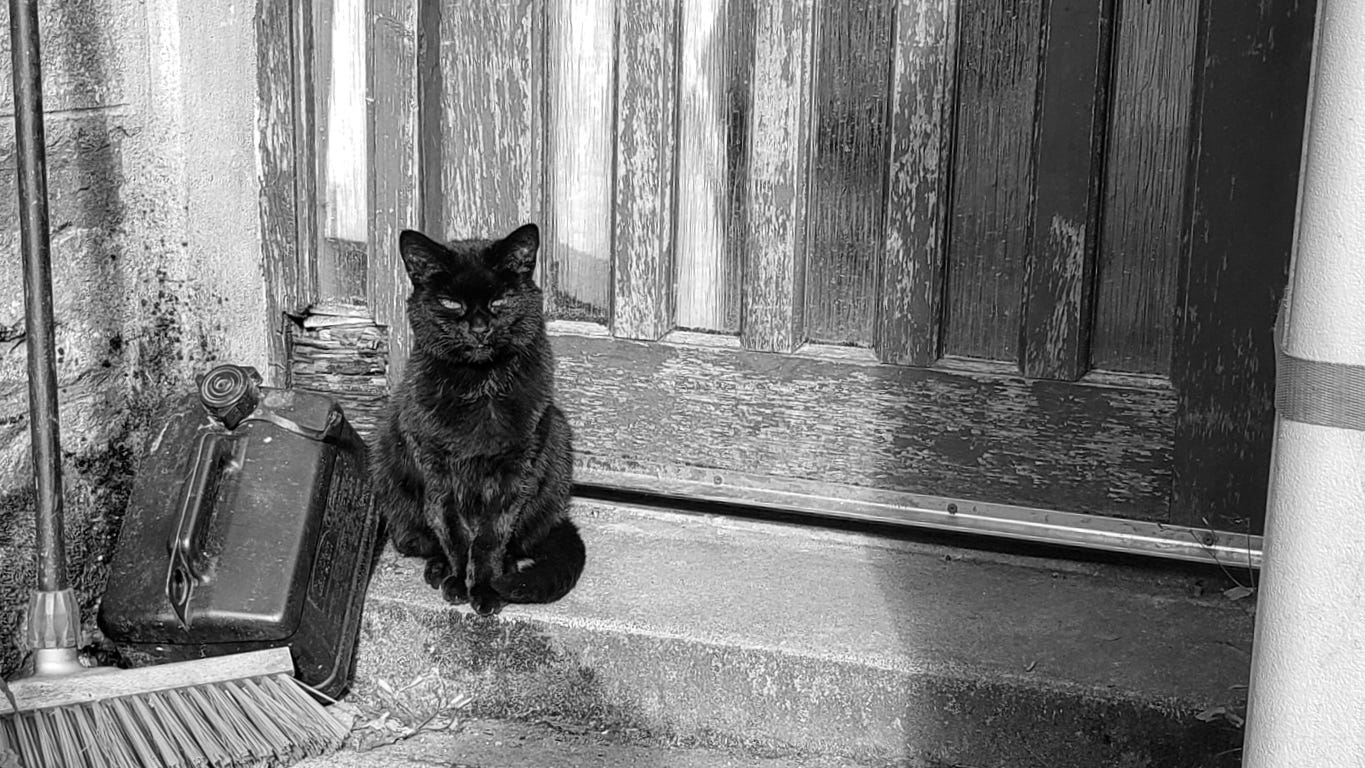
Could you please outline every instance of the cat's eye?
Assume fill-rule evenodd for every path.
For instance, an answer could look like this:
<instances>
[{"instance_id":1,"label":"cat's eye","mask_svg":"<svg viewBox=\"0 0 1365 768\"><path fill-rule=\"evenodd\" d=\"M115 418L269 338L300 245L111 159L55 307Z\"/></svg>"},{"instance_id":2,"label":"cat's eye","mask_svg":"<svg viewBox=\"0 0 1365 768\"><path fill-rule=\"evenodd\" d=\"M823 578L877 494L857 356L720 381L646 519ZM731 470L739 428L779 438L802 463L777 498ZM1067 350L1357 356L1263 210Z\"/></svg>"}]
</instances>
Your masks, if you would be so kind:
<instances>
[{"instance_id":1,"label":"cat's eye","mask_svg":"<svg viewBox=\"0 0 1365 768\"><path fill-rule=\"evenodd\" d=\"M507 304L507 300L504 298L499 298L491 302L489 306L492 311L496 313L506 308Z\"/></svg>"},{"instance_id":2,"label":"cat's eye","mask_svg":"<svg viewBox=\"0 0 1365 768\"><path fill-rule=\"evenodd\" d=\"M457 300L448 298L442 298L438 300L442 307L453 312L463 314L465 307L463 303Z\"/></svg>"}]
</instances>

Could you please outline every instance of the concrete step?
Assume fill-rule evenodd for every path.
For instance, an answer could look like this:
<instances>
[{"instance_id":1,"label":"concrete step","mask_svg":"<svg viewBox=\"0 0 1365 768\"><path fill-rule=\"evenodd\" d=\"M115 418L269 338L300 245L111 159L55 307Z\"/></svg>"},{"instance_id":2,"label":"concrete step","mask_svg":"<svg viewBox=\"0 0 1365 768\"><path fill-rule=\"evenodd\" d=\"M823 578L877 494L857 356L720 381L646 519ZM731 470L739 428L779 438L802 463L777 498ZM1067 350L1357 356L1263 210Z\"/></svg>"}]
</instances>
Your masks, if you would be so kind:
<instances>
[{"instance_id":1,"label":"concrete step","mask_svg":"<svg viewBox=\"0 0 1365 768\"><path fill-rule=\"evenodd\" d=\"M589 565L575 593L554 606L512 607L488 620L444 603L421 579L421 564L386 552L370 590L357 668L356 702L373 705L381 692L433 677L473 698L467 711L474 716L574 723L593 729L631 729L681 745L798 752L863 760L910 759L963 766L1238 766L1241 735L1235 720L1216 713L1242 711L1249 668L1253 600L1228 600L1215 589L1202 595L1188 571L1023 556L769 522L686 514L584 501L576 509L589 551Z\"/></svg>"}]
</instances>

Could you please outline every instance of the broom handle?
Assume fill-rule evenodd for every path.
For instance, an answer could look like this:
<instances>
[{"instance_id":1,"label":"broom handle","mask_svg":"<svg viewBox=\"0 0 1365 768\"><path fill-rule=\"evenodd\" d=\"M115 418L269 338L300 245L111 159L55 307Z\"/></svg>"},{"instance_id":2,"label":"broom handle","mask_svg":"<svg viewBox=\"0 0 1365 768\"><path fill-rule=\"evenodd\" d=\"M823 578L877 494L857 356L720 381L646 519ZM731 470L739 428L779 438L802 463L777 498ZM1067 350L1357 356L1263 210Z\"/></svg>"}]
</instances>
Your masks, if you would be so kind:
<instances>
[{"instance_id":1,"label":"broom handle","mask_svg":"<svg viewBox=\"0 0 1365 768\"><path fill-rule=\"evenodd\" d=\"M58 406L55 368L45 144L43 124L40 55L37 0L9 0L10 13L18 172L18 191L24 283L32 455L37 497L38 590L53 593L68 588L65 570Z\"/></svg>"}]
</instances>

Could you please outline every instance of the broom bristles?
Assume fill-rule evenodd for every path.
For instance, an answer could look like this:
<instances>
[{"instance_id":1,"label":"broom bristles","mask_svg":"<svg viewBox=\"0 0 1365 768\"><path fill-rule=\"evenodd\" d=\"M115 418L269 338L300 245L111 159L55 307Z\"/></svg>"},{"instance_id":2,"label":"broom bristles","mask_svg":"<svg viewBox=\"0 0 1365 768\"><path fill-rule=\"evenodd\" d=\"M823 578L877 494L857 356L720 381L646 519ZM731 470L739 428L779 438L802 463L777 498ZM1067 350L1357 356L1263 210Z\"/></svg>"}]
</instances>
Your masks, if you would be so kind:
<instances>
[{"instance_id":1,"label":"broom bristles","mask_svg":"<svg viewBox=\"0 0 1365 768\"><path fill-rule=\"evenodd\" d=\"M15 755L20 768L135 768L161 764L170 768L227 768L231 766L286 765L340 748L349 730L329 713L289 674L279 673L243 679L214 682L6 714L0 718L0 766L4 766L7 752Z\"/></svg>"}]
</instances>

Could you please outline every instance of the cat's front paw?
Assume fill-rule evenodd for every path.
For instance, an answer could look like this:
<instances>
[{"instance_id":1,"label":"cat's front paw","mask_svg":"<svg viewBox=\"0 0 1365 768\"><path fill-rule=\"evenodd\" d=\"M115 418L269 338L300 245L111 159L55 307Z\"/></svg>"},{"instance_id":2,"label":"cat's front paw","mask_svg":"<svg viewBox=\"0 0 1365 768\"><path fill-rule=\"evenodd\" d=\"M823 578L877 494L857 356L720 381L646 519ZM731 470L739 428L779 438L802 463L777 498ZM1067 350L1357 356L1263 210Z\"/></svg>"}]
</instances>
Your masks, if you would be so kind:
<instances>
[{"instance_id":1,"label":"cat's front paw","mask_svg":"<svg viewBox=\"0 0 1365 768\"><path fill-rule=\"evenodd\" d=\"M457 577L452 575L447 577L439 584L439 588L445 601L451 604L459 605L469 601L469 597L463 576Z\"/></svg>"},{"instance_id":2,"label":"cat's front paw","mask_svg":"<svg viewBox=\"0 0 1365 768\"><path fill-rule=\"evenodd\" d=\"M490 616L500 612L504 604L501 596L489 585L475 585L469 592L469 599L472 607L480 616Z\"/></svg>"},{"instance_id":3,"label":"cat's front paw","mask_svg":"<svg viewBox=\"0 0 1365 768\"><path fill-rule=\"evenodd\" d=\"M416 557L431 558L439 556L442 552L435 537L421 531L408 529L402 530L395 526L390 529L390 538L396 551L401 555L409 557Z\"/></svg>"},{"instance_id":4,"label":"cat's front paw","mask_svg":"<svg viewBox=\"0 0 1365 768\"><path fill-rule=\"evenodd\" d=\"M448 562L445 557L441 556L428 558L424 570L424 580L432 589L439 589L446 578L451 575L451 570Z\"/></svg>"}]
</instances>

